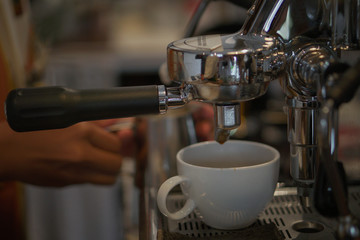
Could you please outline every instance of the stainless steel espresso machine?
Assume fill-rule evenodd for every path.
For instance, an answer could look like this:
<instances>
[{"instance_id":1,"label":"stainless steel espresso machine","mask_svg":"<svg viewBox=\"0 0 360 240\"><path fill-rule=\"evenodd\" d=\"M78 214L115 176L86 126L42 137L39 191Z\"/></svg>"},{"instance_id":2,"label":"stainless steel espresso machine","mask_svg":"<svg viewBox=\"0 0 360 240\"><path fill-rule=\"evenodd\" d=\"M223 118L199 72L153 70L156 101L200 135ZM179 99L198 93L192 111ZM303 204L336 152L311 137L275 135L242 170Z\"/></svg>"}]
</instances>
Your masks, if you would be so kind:
<instances>
[{"instance_id":1,"label":"stainless steel espresso machine","mask_svg":"<svg viewBox=\"0 0 360 240\"><path fill-rule=\"evenodd\" d=\"M193 100L214 104L215 138L221 144L230 137L230 131L240 126L240 110L241 102L257 98L265 94L271 81L279 81L284 92L286 105L288 140L290 144L290 171L296 187L295 192L297 196L296 207L310 211L313 201L319 216L335 219L336 224L329 228L332 235L340 239L360 239L359 217L360 213L360 202L354 213L349 201L349 193L341 164L337 160L338 136L338 114L339 106L351 100L360 83L360 2L356 0L256 0L249 9L247 18L241 29L233 34L196 36L192 38L189 32L185 38L169 44L167 64L169 77L175 85L171 87L162 86L128 87L97 90L77 90L55 87L28 89L16 89L9 94L6 104L6 112L10 126L16 131L28 131L66 127L79 121L130 116L141 114L165 113L169 109L180 107ZM152 222L142 224L147 227L142 233L149 239L157 234L157 228L168 226L156 211L156 206L151 208L154 204L154 192L160 183L156 180L153 186L148 186L143 193L143 204L144 217ZM304 221L297 220L291 226L293 230L299 230L295 238L287 229L282 237L289 239L322 239L317 235L306 235L323 231L325 224L319 226L319 221ZM212 1L204 0L200 4L190 28L195 28L201 9ZM279 188L279 193L294 193L293 189L284 191ZM360 189L353 195L360 199ZM279 220L278 226L287 225ZM230 1L241 5L240 1ZM285 200L281 205L287 205Z\"/></svg>"}]
</instances>

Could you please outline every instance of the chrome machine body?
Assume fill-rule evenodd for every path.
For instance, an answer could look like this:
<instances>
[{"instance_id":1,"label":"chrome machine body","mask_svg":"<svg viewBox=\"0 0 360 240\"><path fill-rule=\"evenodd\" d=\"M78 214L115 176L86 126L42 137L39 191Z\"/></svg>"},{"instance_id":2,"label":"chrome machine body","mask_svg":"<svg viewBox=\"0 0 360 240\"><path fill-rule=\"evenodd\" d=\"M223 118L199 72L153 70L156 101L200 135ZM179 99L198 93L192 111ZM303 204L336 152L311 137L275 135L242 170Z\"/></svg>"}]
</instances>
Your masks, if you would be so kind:
<instances>
[{"instance_id":1,"label":"chrome machine body","mask_svg":"<svg viewBox=\"0 0 360 240\"><path fill-rule=\"evenodd\" d=\"M360 2L353 0L317 0L296 1L286 0L257 0L248 11L248 17L240 31L229 35L215 35L191 37L173 42L168 47L168 69L171 80L181 84L186 99L203 101L214 104L216 129L215 137L218 142L225 142L230 135L230 131L240 125L240 103L262 96L272 80L279 80L286 97L286 111L288 118L288 139L290 146L291 175L297 186L300 201L305 205L309 205L316 177L317 167L322 162L327 171L335 174L333 183L335 195L339 196L335 203L346 205L344 190L336 169L328 170L337 162L338 106L333 105L332 94L336 89L341 90L334 82L342 82L347 79L339 77L348 67L343 64L342 55L345 51L360 51ZM349 210L339 207L341 217L349 215ZM360 80L358 74L351 87L356 89Z\"/></svg>"}]
</instances>

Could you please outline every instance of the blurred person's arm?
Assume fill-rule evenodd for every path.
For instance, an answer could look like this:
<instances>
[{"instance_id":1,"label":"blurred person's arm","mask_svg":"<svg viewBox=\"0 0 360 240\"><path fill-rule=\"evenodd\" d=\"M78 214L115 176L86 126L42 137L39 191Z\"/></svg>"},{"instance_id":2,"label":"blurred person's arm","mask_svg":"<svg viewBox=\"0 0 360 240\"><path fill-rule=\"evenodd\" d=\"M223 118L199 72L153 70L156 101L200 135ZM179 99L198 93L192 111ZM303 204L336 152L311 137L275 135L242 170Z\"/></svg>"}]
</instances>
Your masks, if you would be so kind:
<instances>
[{"instance_id":1,"label":"blurred person's arm","mask_svg":"<svg viewBox=\"0 0 360 240\"><path fill-rule=\"evenodd\" d=\"M198 104L199 106L197 110L193 114L193 116L195 124L195 128L198 141L198 142L205 141L214 140L214 112L213 107L211 104L203 103L192 103L194 104Z\"/></svg>"},{"instance_id":2,"label":"blurred person's arm","mask_svg":"<svg viewBox=\"0 0 360 240\"><path fill-rule=\"evenodd\" d=\"M121 145L121 141L118 136L107 131L103 128L92 122L84 122L64 129L21 133L15 132L9 128L7 122L0 122L0 181L14 180L42 186L63 186L71 184L87 183L102 184L110 184L114 183L118 175L122 160L120 153Z\"/></svg>"}]
</instances>

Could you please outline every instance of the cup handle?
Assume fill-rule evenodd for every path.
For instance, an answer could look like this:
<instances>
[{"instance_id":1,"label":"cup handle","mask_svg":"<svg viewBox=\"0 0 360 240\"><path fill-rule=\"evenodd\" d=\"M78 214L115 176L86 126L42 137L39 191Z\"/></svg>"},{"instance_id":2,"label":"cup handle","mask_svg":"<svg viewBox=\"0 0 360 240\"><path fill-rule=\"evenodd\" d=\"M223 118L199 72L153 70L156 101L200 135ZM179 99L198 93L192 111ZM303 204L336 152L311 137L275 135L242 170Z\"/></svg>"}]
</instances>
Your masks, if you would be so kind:
<instances>
[{"instance_id":1,"label":"cup handle","mask_svg":"<svg viewBox=\"0 0 360 240\"><path fill-rule=\"evenodd\" d=\"M189 180L188 179L182 176L173 176L165 181L161 186L158 191L157 198L157 203L160 210L163 214L171 219L175 220L179 220L182 219L188 215L194 210L195 206L195 204L193 200L189 199L185 202L184 206L179 210L175 212L171 212L167 209L166 202L167 197L170 191L177 185L183 182L187 182Z\"/></svg>"}]
</instances>

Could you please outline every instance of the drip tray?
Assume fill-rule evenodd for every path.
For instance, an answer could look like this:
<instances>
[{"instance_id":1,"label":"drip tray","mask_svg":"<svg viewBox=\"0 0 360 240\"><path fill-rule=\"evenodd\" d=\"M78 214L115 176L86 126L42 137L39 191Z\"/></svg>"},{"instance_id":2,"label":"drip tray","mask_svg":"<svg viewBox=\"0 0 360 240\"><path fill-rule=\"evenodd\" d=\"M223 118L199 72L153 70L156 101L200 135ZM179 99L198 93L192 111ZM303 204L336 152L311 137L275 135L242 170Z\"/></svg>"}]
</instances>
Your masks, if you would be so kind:
<instances>
[{"instance_id":1,"label":"drip tray","mask_svg":"<svg viewBox=\"0 0 360 240\"><path fill-rule=\"evenodd\" d=\"M298 200L295 188L281 188L275 191L273 199L260 215L257 221L254 225L258 226L270 224L274 224L278 229L281 236L285 239L324 239L328 240L335 239L335 232L337 224L336 220L325 218L316 213L315 209L311 207L303 207ZM178 233L192 237L200 238L215 237L219 236L219 239L231 233L231 231L214 229L208 226L201 221L193 211L187 218L176 221L168 219L164 217L164 223L167 227L170 233ZM360 187L354 187L349 189L349 204L353 214L359 218L360 216ZM179 193L175 193L168 196L168 207L170 211L178 210L183 206L185 199L183 195Z\"/></svg>"}]
</instances>

